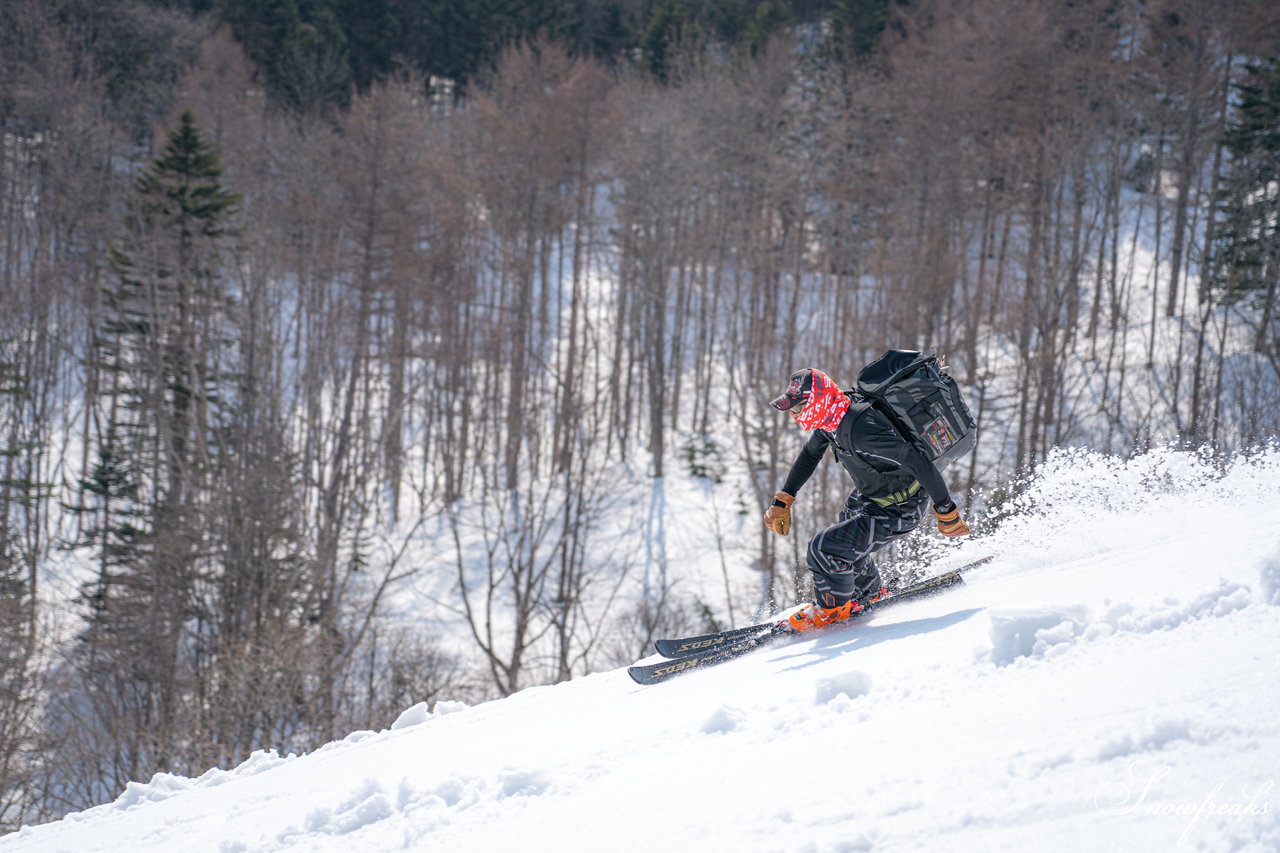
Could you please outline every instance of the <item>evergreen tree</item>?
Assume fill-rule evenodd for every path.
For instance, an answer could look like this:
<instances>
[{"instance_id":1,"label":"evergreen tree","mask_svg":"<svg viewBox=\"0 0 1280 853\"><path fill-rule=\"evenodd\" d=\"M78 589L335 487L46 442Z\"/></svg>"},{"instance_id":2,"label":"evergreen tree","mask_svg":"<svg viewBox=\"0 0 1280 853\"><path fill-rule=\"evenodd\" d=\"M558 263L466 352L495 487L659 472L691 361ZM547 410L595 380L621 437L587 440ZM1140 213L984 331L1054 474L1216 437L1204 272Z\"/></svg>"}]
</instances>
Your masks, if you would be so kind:
<instances>
[{"instance_id":1,"label":"evergreen tree","mask_svg":"<svg viewBox=\"0 0 1280 853\"><path fill-rule=\"evenodd\" d=\"M385 77L395 69L403 48L404 38L400 21L404 13L399 10L397 0L334 0L335 22L341 30L347 46L351 81L359 91L365 91L372 83Z\"/></svg>"},{"instance_id":2,"label":"evergreen tree","mask_svg":"<svg viewBox=\"0 0 1280 853\"><path fill-rule=\"evenodd\" d=\"M268 68L278 96L288 107L304 112L320 112L348 104L352 81L351 54L347 37L334 11L318 3L313 12L298 25L290 30L279 50L273 54Z\"/></svg>"},{"instance_id":3,"label":"evergreen tree","mask_svg":"<svg viewBox=\"0 0 1280 853\"><path fill-rule=\"evenodd\" d=\"M301 111L323 110L346 103L353 80L360 81L358 74L375 74L379 68L389 67L389 59L376 55L376 45L370 44L386 33L385 16L376 9L370 26L359 21L357 56L353 60L349 37L343 28L341 12L348 12L349 20L355 21L358 10L324 0L300 3L295 0L226 0L222 8L223 16L251 59L264 71L269 90L276 100L290 108Z\"/></svg>"},{"instance_id":4,"label":"evergreen tree","mask_svg":"<svg viewBox=\"0 0 1280 853\"><path fill-rule=\"evenodd\" d=\"M106 300L115 313L104 326L103 336L116 342L126 408L136 410L137 420L120 437L138 436L143 445L134 448L134 464L149 465L154 505L162 514L179 512L191 498L206 456L216 449L210 420L221 401L219 388L224 383L229 342L228 300L220 276L227 240L235 235L228 222L240 197L222 188L217 154L203 138L190 109L182 112L161 156L135 183L128 228L131 246L112 255L120 286Z\"/></svg>"},{"instance_id":5,"label":"evergreen tree","mask_svg":"<svg viewBox=\"0 0 1280 853\"><path fill-rule=\"evenodd\" d=\"M87 477L81 480L79 485L84 497L82 503L64 507L80 518L80 538L67 547L90 549L96 553L97 577L83 588L82 595L91 612L90 625L104 612L112 580L119 568L139 562L144 552L146 537L145 521L138 505L138 484L122 451L115 427L101 441L97 451L97 460Z\"/></svg>"},{"instance_id":6,"label":"evergreen tree","mask_svg":"<svg viewBox=\"0 0 1280 853\"><path fill-rule=\"evenodd\" d=\"M477 75L489 69L503 48L515 41L539 36L574 46L585 39L582 17L570 0L282 0L226 0L221 13L252 60L263 70L273 98L291 108L306 112L347 105L352 86L361 91L397 70L406 67L454 81L460 93ZM608 39L623 38L620 8L606 22Z\"/></svg>"},{"instance_id":7,"label":"evergreen tree","mask_svg":"<svg viewBox=\"0 0 1280 853\"><path fill-rule=\"evenodd\" d=\"M478 75L489 70L502 50L511 43L540 36L563 43L575 43L582 33L582 20L568 0L426 0L415 14L414 29L415 33L409 53L415 66L424 72L454 81L460 94Z\"/></svg>"},{"instance_id":8,"label":"evergreen tree","mask_svg":"<svg viewBox=\"0 0 1280 853\"><path fill-rule=\"evenodd\" d=\"M48 485L37 481L33 460L39 457L39 447L24 439L22 403L28 391L15 364L6 359L9 342L0 342L0 833L15 826L30 805L29 788L35 762L30 751L37 699L37 605L34 545L23 532L39 525L30 524L48 495Z\"/></svg>"},{"instance_id":9,"label":"evergreen tree","mask_svg":"<svg viewBox=\"0 0 1280 853\"><path fill-rule=\"evenodd\" d=\"M18 547L18 533L15 527L14 510L31 501L35 486L21 475L15 466L22 449L15 436L18 420L14 401L21 388L12 363L0 360L0 633L5 640L11 639L10 629L21 621L17 618L30 592Z\"/></svg>"},{"instance_id":10,"label":"evergreen tree","mask_svg":"<svg viewBox=\"0 0 1280 853\"><path fill-rule=\"evenodd\" d=\"M23 533L39 526L31 521L39 516L43 502L49 498L51 486L39 480L37 461L42 453L40 445L30 439L29 419L22 414L23 400L29 393L28 383L23 380L15 363L8 360L5 351L10 348L8 343L4 343L0 350L0 648L14 654L29 653L34 640L36 612L35 542ZM0 651L0 662L6 658Z\"/></svg>"},{"instance_id":11,"label":"evergreen tree","mask_svg":"<svg viewBox=\"0 0 1280 853\"><path fill-rule=\"evenodd\" d=\"M480 68L487 58L488 49L487 45L489 17L486 11L487 3L477 3L470 0L433 0L424 4L417 21L414 56L414 64L427 73L454 81L461 87Z\"/></svg>"},{"instance_id":12,"label":"evergreen tree","mask_svg":"<svg viewBox=\"0 0 1280 853\"><path fill-rule=\"evenodd\" d=\"M1249 300L1258 311L1255 344L1257 351L1275 355L1278 321L1276 307L1277 283L1280 279L1280 97L1280 58L1274 57L1245 67L1245 77L1238 86L1239 100L1223 143L1228 156L1217 206L1218 219L1212 257L1213 282L1220 299L1230 302Z\"/></svg>"},{"instance_id":13,"label":"evergreen tree","mask_svg":"<svg viewBox=\"0 0 1280 853\"><path fill-rule=\"evenodd\" d=\"M207 539L210 484L224 444L219 426L234 356L228 297L220 276L227 249L237 234L229 224L239 198L222 187L217 154L203 137L190 110L182 113L159 158L133 183L123 245L111 254L116 283L104 293L104 319L97 336L97 362L106 408L96 449L97 463L82 484L87 499L81 508L82 536L76 545L97 551L99 578L85 590L91 612L77 663L85 692L114 698L100 707L100 719L115 754L109 764L129 778L181 763L182 717L196 671L183 635L201 614L197 596L213 575ZM103 780L107 786L123 784L122 778Z\"/></svg>"},{"instance_id":14,"label":"evergreen tree","mask_svg":"<svg viewBox=\"0 0 1280 853\"><path fill-rule=\"evenodd\" d=\"M748 0L704 0L705 9L701 16L707 23L708 27L718 41L726 45L733 46L740 44L746 36L755 16L759 14L759 5L769 4L773 0L765 0L765 4L758 4ZM785 0L778 0L780 6Z\"/></svg>"},{"instance_id":15,"label":"evergreen tree","mask_svg":"<svg viewBox=\"0 0 1280 853\"><path fill-rule=\"evenodd\" d=\"M641 45L649 71L659 80L666 82L670 79L676 54L680 47L694 44L697 40L698 28L692 12L683 0L662 0L655 9L641 39Z\"/></svg>"},{"instance_id":16,"label":"evergreen tree","mask_svg":"<svg viewBox=\"0 0 1280 853\"><path fill-rule=\"evenodd\" d=\"M745 42L752 55L756 55L768 42L773 35L785 29L791 22L790 14L785 4L777 0L765 0L756 7L755 14L745 32Z\"/></svg>"},{"instance_id":17,"label":"evergreen tree","mask_svg":"<svg viewBox=\"0 0 1280 853\"><path fill-rule=\"evenodd\" d=\"M845 61L864 62L876 48L887 25L890 0L835 0L831 14L830 46L833 53Z\"/></svg>"},{"instance_id":18,"label":"evergreen tree","mask_svg":"<svg viewBox=\"0 0 1280 853\"><path fill-rule=\"evenodd\" d=\"M627 55L637 44L635 19L622 0L609 0L592 11L592 16L583 21L583 37L586 47L595 56L607 62L612 62Z\"/></svg>"}]
</instances>

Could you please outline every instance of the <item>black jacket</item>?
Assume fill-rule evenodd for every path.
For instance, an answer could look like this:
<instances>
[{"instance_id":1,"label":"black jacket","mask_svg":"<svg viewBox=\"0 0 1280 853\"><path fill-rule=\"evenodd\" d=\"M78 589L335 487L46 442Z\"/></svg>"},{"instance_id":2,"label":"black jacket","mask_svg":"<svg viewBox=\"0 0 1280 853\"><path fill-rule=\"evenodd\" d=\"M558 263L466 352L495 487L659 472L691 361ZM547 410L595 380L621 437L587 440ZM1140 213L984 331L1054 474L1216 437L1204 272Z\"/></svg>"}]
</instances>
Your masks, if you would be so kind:
<instances>
[{"instance_id":1,"label":"black jacket","mask_svg":"<svg viewBox=\"0 0 1280 853\"><path fill-rule=\"evenodd\" d=\"M857 491L866 497L879 498L906 490L917 479L936 506L950 504L949 490L943 478L922 451L907 442L883 414L879 412L866 400L854 394L848 410L834 432L814 430L793 464L781 491L794 496L812 474L829 446L834 447L837 457L854 482Z\"/></svg>"}]
</instances>

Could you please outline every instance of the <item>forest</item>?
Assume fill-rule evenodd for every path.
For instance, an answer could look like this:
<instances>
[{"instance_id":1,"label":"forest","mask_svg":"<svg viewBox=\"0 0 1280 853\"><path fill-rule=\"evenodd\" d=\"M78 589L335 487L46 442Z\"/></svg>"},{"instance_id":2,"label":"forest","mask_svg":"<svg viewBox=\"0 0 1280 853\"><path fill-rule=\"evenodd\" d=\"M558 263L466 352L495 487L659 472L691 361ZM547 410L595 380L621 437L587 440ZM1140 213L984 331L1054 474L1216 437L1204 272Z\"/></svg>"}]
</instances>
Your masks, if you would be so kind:
<instances>
[{"instance_id":1,"label":"forest","mask_svg":"<svg viewBox=\"0 0 1280 853\"><path fill-rule=\"evenodd\" d=\"M1280 5L1262 0L405 0L4 0L0 27L0 832L107 801L157 771L195 775L263 748L305 752L427 699L483 700L634 659L657 631L722 622L736 615L680 596L664 555L639 584L640 553L680 519L627 518L622 493L692 476L732 491L749 573L761 578L761 608L797 600L807 573L756 520L800 446L794 426L765 405L797 367L820 366L843 383L887 348L939 349L981 424L978 452L946 473L979 536L1026 474L1058 448L1084 446L1122 456L1165 441L1226 457L1280 437ZM389 604L400 583L426 572L452 627L447 641ZM814 516L835 512L848 486L834 470L810 486Z\"/></svg>"}]
</instances>

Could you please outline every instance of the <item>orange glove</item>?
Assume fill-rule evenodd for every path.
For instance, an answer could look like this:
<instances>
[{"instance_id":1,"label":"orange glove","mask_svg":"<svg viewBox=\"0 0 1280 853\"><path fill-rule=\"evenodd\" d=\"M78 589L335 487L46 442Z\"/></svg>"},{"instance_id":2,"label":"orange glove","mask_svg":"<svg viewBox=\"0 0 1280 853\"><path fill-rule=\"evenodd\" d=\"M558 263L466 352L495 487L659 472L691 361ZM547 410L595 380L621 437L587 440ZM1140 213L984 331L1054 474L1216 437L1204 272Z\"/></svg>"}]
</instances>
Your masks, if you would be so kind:
<instances>
[{"instance_id":1,"label":"orange glove","mask_svg":"<svg viewBox=\"0 0 1280 853\"><path fill-rule=\"evenodd\" d=\"M781 536L787 536L791 528L791 515L790 508L796 497L780 491L775 494L773 503L767 509L764 516L764 524L774 533Z\"/></svg>"},{"instance_id":2,"label":"orange glove","mask_svg":"<svg viewBox=\"0 0 1280 853\"><path fill-rule=\"evenodd\" d=\"M942 508L935 505L933 511L937 519L938 529L943 535L952 538L961 537L970 534L970 528L959 516L958 508L954 502L950 502Z\"/></svg>"}]
</instances>

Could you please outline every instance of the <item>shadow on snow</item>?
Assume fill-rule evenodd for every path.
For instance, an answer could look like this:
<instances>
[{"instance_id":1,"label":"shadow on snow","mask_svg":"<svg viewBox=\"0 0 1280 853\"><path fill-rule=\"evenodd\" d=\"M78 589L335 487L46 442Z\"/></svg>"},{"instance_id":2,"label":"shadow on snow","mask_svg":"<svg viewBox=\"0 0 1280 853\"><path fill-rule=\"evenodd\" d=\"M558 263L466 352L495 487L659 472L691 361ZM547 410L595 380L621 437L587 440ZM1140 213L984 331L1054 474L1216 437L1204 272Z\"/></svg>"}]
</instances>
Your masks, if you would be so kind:
<instances>
[{"instance_id":1,"label":"shadow on snow","mask_svg":"<svg viewBox=\"0 0 1280 853\"><path fill-rule=\"evenodd\" d=\"M815 644L810 648L779 655L778 660L809 658L785 668L789 670L797 670L855 651L868 648L884 642L946 629L983 612L983 608L971 608L944 615L882 625L854 625L849 628L826 636L815 638Z\"/></svg>"}]
</instances>

